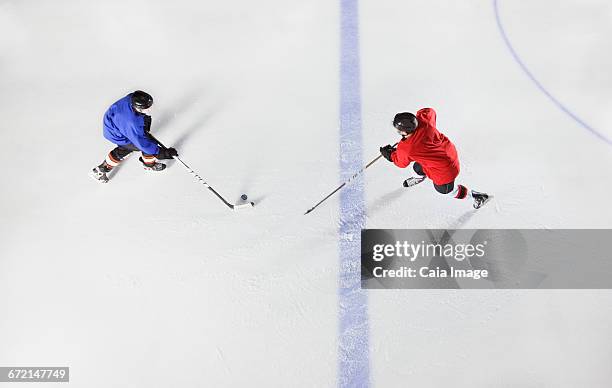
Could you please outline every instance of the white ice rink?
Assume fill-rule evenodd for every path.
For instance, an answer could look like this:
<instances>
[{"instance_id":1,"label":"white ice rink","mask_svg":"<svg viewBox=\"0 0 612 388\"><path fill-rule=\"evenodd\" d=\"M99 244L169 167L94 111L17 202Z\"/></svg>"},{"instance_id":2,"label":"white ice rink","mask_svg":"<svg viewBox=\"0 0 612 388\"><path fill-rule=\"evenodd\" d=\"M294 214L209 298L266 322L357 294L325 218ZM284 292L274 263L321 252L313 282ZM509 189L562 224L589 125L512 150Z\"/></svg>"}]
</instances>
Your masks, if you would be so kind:
<instances>
[{"instance_id":1,"label":"white ice rink","mask_svg":"<svg viewBox=\"0 0 612 388\"><path fill-rule=\"evenodd\" d=\"M70 383L43 385L92 388L299 387L609 387L612 383L612 293L608 290L374 290L367 292L366 370L353 371L340 362L344 349L339 330L339 227L346 218L337 195L306 217L303 213L341 182L340 114L342 13L352 0L265 1L127 0L0 0L0 179L0 366L70 366ZM438 128L455 142L463 165L459 181L472 188L493 193L496 198L475 214L469 202L444 198L428 182L407 191L400 186L407 173L382 160L368 169L363 180L367 228L612 228L612 50L612 3L602 0L464 0L361 0L358 18L363 163L377 156L379 146L398 141L391 123L394 113L429 106L438 110ZM152 133L179 150L182 158L233 203L245 192L257 207L232 213L176 163L160 174L143 171L134 154L117 170L108 185L99 185L86 175L114 147L102 137L102 116L110 104L135 89L148 90L155 98Z\"/></svg>"}]
</instances>

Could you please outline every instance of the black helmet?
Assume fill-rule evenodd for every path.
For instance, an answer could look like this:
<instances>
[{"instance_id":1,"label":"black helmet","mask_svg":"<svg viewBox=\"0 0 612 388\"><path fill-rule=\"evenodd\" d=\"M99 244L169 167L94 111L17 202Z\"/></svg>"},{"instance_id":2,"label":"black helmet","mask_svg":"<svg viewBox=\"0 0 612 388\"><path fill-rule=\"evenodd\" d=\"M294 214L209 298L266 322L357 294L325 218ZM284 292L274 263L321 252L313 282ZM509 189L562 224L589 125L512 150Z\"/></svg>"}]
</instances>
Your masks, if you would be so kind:
<instances>
[{"instance_id":1,"label":"black helmet","mask_svg":"<svg viewBox=\"0 0 612 388\"><path fill-rule=\"evenodd\" d=\"M140 90L138 90L132 93L131 101L132 107L139 110L146 109L150 108L153 104L153 100L152 96L145 92Z\"/></svg>"},{"instance_id":2,"label":"black helmet","mask_svg":"<svg viewBox=\"0 0 612 388\"><path fill-rule=\"evenodd\" d=\"M405 132L409 134L415 131L418 125L417 117L413 113L406 112L396 114L393 121L393 125L397 130Z\"/></svg>"}]
</instances>

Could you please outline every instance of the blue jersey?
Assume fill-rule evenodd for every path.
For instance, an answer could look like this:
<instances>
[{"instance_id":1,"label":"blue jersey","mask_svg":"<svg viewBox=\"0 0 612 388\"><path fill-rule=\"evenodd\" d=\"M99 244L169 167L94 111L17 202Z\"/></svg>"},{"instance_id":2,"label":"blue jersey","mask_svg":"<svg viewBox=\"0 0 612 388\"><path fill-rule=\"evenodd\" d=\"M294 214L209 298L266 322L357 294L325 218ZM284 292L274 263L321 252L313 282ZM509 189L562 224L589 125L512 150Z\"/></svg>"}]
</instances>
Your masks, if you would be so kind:
<instances>
[{"instance_id":1,"label":"blue jersey","mask_svg":"<svg viewBox=\"0 0 612 388\"><path fill-rule=\"evenodd\" d=\"M154 155L159 153L159 146L146 135L146 131L151 122L145 123L146 116L134 111L131 105L131 93L116 102L106 111L103 121L104 137L115 144L120 145L132 144L145 153L145 154Z\"/></svg>"}]
</instances>

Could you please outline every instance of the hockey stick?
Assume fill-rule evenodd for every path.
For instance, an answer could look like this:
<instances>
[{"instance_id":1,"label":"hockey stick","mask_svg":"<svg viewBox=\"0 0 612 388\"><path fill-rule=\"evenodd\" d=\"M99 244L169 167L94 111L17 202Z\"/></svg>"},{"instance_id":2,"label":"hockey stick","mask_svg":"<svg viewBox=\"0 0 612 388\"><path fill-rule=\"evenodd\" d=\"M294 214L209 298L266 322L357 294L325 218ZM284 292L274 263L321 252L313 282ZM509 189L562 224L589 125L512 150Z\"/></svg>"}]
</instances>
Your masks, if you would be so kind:
<instances>
[{"instance_id":1,"label":"hockey stick","mask_svg":"<svg viewBox=\"0 0 612 388\"><path fill-rule=\"evenodd\" d=\"M367 165L351 176L348 180L343 183L328 195L311 208L307 210L304 214L305 216L311 212L321 204L341 189L365 171L369 167L381 158L383 155L381 154L373 160L368 163ZM396 147L399 143L395 143L392 147Z\"/></svg>"},{"instance_id":2,"label":"hockey stick","mask_svg":"<svg viewBox=\"0 0 612 388\"><path fill-rule=\"evenodd\" d=\"M236 205L230 203L224 198L213 188L200 176L184 162L177 156L172 157L182 164L189 173L191 174L201 183L207 188L226 205L231 209L241 209L255 206L254 202L250 202L242 204ZM162 143L151 134L149 133L150 138L155 141L158 145L164 149L168 149Z\"/></svg>"}]
</instances>

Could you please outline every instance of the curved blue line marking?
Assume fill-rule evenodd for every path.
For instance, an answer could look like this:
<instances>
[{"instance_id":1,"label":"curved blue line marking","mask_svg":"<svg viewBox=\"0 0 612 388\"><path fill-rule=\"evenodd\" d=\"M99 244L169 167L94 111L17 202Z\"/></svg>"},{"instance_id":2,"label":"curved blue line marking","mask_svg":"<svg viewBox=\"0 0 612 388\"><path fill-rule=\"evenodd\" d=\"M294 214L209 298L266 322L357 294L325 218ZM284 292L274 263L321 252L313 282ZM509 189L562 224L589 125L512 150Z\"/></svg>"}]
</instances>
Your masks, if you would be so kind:
<instances>
[{"instance_id":1,"label":"curved blue line marking","mask_svg":"<svg viewBox=\"0 0 612 388\"><path fill-rule=\"evenodd\" d=\"M542 92L560 109L585 129L609 145L612 145L612 140L608 138L602 133L593 128L571 111L551 94L535 77L523 62L511 43L502 24L499 11L498 0L493 0L493 5L498 28L503 39L513 58L529 78L538 88Z\"/></svg>"}]
</instances>

